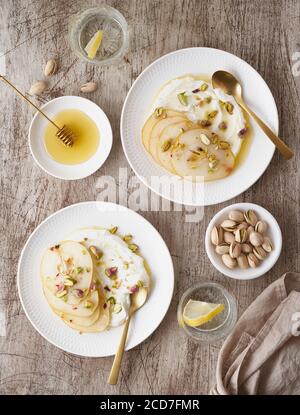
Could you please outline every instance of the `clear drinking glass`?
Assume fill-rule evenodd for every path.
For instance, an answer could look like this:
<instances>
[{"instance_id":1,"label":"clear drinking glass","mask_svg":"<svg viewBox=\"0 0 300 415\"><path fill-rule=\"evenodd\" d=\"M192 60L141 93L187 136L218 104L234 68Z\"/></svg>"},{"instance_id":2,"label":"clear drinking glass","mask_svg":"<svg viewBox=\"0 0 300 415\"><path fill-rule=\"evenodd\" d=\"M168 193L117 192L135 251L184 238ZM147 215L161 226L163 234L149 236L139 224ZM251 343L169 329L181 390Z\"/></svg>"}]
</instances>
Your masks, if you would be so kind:
<instances>
[{"instance_id":1,"label":"clear drinking glass","mask_svg":"<svg viewBox=\"0 0 300 415\"><path fill-rule=\"evenodd\" d=\"M78 57L90 63L98 65L105 65L117 63L125 54L128 48L129 38L128 25L123 15L117 10L109 6L101 6L87 9L78 13L78 14L71 18L69 26L69 38L72 49ZM98 30L102 30L103 34L102 42L94 59L88 58L87 54L84 50L89 41Z\"/></svg>"},{"instance_id":2,"label":"clear drinking glass","mask_svg":"<svg viewBox=\"0 0 300 415\"><path fill-rule=\"evenodd\" d=\"M237 306L236 299L223 287L219 284L210 282L200 283L188 289L182 296L178 306L177 316L179 324L189 336L198 341L212 343L219 341L228 335L233 328L237 320ZM224 310L209 322L197 327L191 327L185 324L182 317L184 307L190 299L213 303L220 303L224 304Z\"/></svg>"}]
</instances>

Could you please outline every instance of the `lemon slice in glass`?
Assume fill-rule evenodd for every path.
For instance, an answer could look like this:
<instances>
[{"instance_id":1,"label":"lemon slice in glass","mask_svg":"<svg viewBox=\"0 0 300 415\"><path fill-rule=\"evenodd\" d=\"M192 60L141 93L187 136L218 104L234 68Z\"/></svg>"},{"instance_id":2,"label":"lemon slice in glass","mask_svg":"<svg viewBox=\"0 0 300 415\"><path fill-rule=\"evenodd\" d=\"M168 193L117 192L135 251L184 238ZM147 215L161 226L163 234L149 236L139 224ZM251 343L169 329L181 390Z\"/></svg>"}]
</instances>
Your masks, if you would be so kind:
<instances>
[{"instance_id":1,"label":"lemon slice in glass","mask_svg":"<svg viewBox=\"0 0 300 415\"><path fill-rule=\"evenodd\" d=\"M98 30L93 36L88 43L85 48L85 50L88 56L88 58L93 59L94 59L100 46L102 41L103 33L101 30Z\"/></svg>"},{"instance_id":2,"label":"lemon slice in glass","mask_svg":"<svg viewBox=\"0 0 300 415\"><path fill-rule=\"evenodd\" d=\"M196 327L208 322L212 320L213 318L224 310L224 304L216 304L193 300L189 300L185 306L183 312L183 321L188 325L192 327Z\"/></svg>"}]
</instances>

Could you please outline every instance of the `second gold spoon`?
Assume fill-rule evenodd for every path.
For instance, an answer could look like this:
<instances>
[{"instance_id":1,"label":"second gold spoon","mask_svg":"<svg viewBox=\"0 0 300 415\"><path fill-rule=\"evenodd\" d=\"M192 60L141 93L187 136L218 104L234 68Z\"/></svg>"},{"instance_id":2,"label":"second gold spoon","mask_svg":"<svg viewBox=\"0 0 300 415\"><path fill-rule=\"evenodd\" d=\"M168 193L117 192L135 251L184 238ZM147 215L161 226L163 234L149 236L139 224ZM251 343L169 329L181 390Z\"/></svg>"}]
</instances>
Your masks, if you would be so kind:
<instances>
[{"instance_id":1,"label":"second gold spoon","mask_svg":"<svg viewBox=\"0 0 300 415\"><path fill-rule=\"evenodd\" d=\"M218 71L213 74L212 79L212 83L214 88L220 88L226 93L233 96L242 109L246 111L256 122L281 153L286 159L291 159L294 154L292 150L265 124L246 104L243 99L242 92L242 88L240 84L236 78L230 73L225 71Z\"/></svg>"},{"instance_id":2,"label":"second gold spoon","mask_svg":"<svg viewBox=\"0 0 300 415\"><path fill-rule=\"evenodd\" d=\"M129 326L132 315L140 308L144 305L145 301L146 301L148 292L146 288L140 288L139 291L131 295L131 305L129 310L128 317L125 323L121 339L117 353L116 353L109 377L108 384L114 385L117 383L121 364L126 342L128 331Z\"/></svg>"}]
</instances>

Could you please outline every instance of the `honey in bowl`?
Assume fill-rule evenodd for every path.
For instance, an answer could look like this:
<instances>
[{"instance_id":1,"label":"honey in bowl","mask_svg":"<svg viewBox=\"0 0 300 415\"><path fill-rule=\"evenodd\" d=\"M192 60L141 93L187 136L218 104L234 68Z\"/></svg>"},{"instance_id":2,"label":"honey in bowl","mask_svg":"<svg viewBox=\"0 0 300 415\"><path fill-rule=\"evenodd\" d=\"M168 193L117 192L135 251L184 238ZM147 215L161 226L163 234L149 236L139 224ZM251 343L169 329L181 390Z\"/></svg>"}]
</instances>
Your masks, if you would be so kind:
<instances>
[{"instance_id":1,"label":"honey in bowl","mask_svg":"<svg viewBox=\"0 0 300 415\"><path fill-rule=\"evenodd\" d=\"M68 109L60 112L53 117L53 121L60 126L67 125L70 130L74 133L75 139L72 147L67 147L56 137L57 130L53 124L49 123L46 128L44 137L44 141L46 149L51 158L60 163L63 164L73 165L83 163L90 159L96 152L99 146L100 136L99 130L96 124L88 115L81 111L76 109Z\"/></svg>"}]
</instances>

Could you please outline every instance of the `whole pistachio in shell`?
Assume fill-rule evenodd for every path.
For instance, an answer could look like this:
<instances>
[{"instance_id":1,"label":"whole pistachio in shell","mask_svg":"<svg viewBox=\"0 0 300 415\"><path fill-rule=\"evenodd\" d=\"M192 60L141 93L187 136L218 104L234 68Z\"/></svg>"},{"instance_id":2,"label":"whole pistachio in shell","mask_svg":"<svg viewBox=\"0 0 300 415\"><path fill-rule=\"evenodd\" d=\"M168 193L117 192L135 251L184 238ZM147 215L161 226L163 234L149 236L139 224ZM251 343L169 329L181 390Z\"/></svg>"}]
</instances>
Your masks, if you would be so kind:
<instances>
[{"instance_id":1,"label":"whole pistachio in shell","mask_svg":"<svg viewBox=\"0 0 300 415\"><path fill-rule=\"evenodd\" d=\"M229 254L231 257L232 258L237 258L241 253L241 245L239 243L235 242L233 242L230 246L229 250Z\"/></svg>"},{"instance_id":2,"label":"whole pistachio in shell","mask_svg":"<svg viewBox=\"0 0 300 415\"><path fill-rule=\"evenodd\" d=\"M245 229L237 229L234 233L236 242L243 243L245 243L247 241L248 237L247 230Z\"/></svg>"},{"instance_id":3,"label":"whole pistachio in shell","mask_svg":"<svg viewBox=\"0 0 300 415\"><path fill-rule=\"evenodd\" d=\"M215 249L216 253L220 255L228 254L229 252L229 245L225 243L220 243L222 244L217 245Z\"/></svg>"},{"instance_id":4,"label":"whole pistachio in shell","mask_svg":"<svg viewBox=\"0 0 300 415\"><path fill-rule=\"evenodd\" d=\"M265 251L269 253L270 252L271 252L273 248L270 238L266 237L264 237L262 245L262 247Z\"/></svg>"},{"instance_id":5,"label":"whole pistachio in shell","mask_svg":"<svg viewBox=\"0 0 300 415\"><path fill-rule=\"evenodd\" d=\"M242 253L237 259L237 263L240 268L243 269L247 269L249 266L248 260L246 255Z\"/></svg>"},{"instance_id":6,"label":"whole pistachio in shell","mask_svg":"<svg viewBox=\"0 0 300 415\"><path fill-rule=\"evenodd\" d=\"M229 232L233 232L236 228L237 224L235 221L228 219L224 220L221 224L221 227L225 230Z\"/></svg>"},{"instance_id":7,"label":"whole pistachio in shell","mask_svg":"<svg viewBox=\"0 0 300 415\"><path fill-rule=\"evenodd\" d=\"M230 220L232 220L236 222L243 222L244 220L244 216L242 212L238 210L233 210L231 211L230 211L228 216Z\"/></svg>"},{"instance_id":8,"label":"whole pistachio in shell","mask_svg":"<svg viewBox=\"0 0 300 415\"><path fill-rule=\"evenodd\" d=\"M249 240L252 245L256 247L257 246L261 246L263 242L263 237L260 233L256 232L252 232L249 237Z\"/></svg>"},{"instance_id":9,"label":"whole pistachio in shell","mask_svg":"<svg viewBox=\"0 0 300 415\"><path fill-rule=\"evenodd\" d=\"M259 260L255 255L254 253L249 253L247 257L248 259L249 266L252 268L256 268L259 264Z\"/></svg>"},{"instance_id":10,"label":"whole pistachio in shell","mask_svg":"<svg viewBox=\"0 0 300 415\"><path fill-rule=\"evenodd\" d=\"M30 96L31 95L35 95L38 96L42 94L47 88L47 83L44 81L36 81L31 87L29 91Z\"/></svg>"},{"instance_id":11,"label":"whole pistachio in shell","mask_svg":"<svg viewBox=\"0 0 300 415\"><path fill-rule=\"evenodd\" d=\"M241 246L242 250L243 253L247 254L252 252L253 250L253 249L252 245L247 243L243 243Z\"/></svg>"},{"instance_id":12,"label":"whole pistachio in shell","mask_svg":"<svg viewBox=\"0 0 300 415\"><path fill-rule=\"evenodd\" d=\"M262 261L263 260L266 258L267 254L265 250L260 246L258 246L253 248L253 252L258 259Z\"/></svg>"},{"instance_id":13,"label":"whole pistachio in shell","mask_svg":"<svg viewBox=\"0 0 300 415\"><path fill-rule=\"evenodd\" d=\"M237 227L237 229L248 229L249 225L244 221L240 223L239 224Z\"/></svg>"},{"instance_id":14,"label":"whole pistachio in shell","mask_svg":"<svg viewBox=\"0 0 300 415\"><path fill-rule=\"evenodd\" d=\"M252 226L254 227L256 225L257 221L258 220L256 215L253 210L248 210L244 213L244 217L247 223Z\"/></svg>"},{"instance_id":15,"label":"whole pistachio in shell","mask_svg":"<svg viewBox=\"0 0 300 415\"><path fill-rule=\"evenodd\" d=\"M211 233L211 241L214 245L218 245L222 243L223 241L223 229L218 227L214 226Z\"/></svg>"},{"instance_id":16,"label":"whole pistachio in shell","mask_svg":"<svg viewBox=\"0 0 300 415\"><path fill-rule=\"evenodd\" d=\"M255 226L255 231L260 233L263 234L266 232L267 228L267 223L265 221L261 221L261 220L257 222Z\"/></svg>"},{"instance_id":17,"label":"whole pistachio in shell","mask_svg":"<svg viewBox=\"0 0 300 415\"><path fill-rule=\"evenodd\" d=\"M233 233L226 231L225 231L223 236L224 240L227 244L230 244L235 241L235 237Z\"/></svg>"},{"instance_id":18,"label":"whole pistachio in shell","mask_svg":"<svg viewBox=\"0 0 300 415\"><path fill-rule=\"evenodd\" d=\"M84 93L88 93L93 92L97 90L97 86L98 87L96 82L88 82L84 84L80 87L80 91Z\"/></svg>"},{"instance_id":19,"label":"whole pistachio in shell","mask_svg":"<svg viewBox=\"0 0 300 415\"><path fill-rule=\"evenodd\" d=\"M54 75L57 71L58 66L56 60L52 59L51 59L49 60L48 60L45 66L44 71L45 76L50 76Z\"/></svg>"},{"instance_id":20,"label":"whole pistachio in shell","mask_svg":"<svg viewBox=\"0 0 300 415\"><path fill-rule=\"evenodd\" d=\"M253 226L250 225L247 229L247 236L248 242L250 239L250 234L255 231Z\"/></svg>"},{"instance_id":21,"label":"whole pistachio in shell","mask_svg":"<svg viewBox=\"0 0 300 415\"><path fill-rule=\"evenodd\" d=\"M237 262L236 259L232 258L231 257L229 254L225 254L223 255L222 256L222 260L225 265L226 266L231 269L235 268L237 266Z\"/></svg>"}]
</instances>

